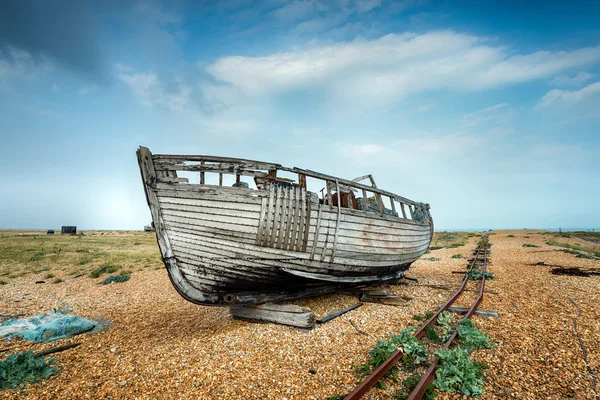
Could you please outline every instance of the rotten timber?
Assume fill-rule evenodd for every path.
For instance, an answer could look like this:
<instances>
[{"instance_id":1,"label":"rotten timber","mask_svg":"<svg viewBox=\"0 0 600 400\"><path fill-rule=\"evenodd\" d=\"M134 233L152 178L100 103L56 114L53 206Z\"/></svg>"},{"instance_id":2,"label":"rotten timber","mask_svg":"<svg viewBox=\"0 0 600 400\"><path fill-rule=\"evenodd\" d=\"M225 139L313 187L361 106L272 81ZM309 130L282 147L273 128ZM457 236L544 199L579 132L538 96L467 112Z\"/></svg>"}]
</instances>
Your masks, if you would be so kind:
<instances>
[{"instance_id":1,"label":"rotten timber","mask_svg":"<svg viewBox=\"0 0 600 400\"><path fill-rule=\"evenodd\" d=\"M398 306L403 306L408 305L408 301L412 300L412 298L407 296L400 296L391 294L384 290L377 290L375 291L366 291L361 295L360 300L363 302L369 302L387 305Z\"/></svg>"},{"instance_id":2,"label":"rotten timber","mask_svg":"<svg viewBox=\"0 0 600 400\"><path fill-rule=\"evenodd\" d=\"M309 308L285 304L262 304L251 306L230 306L230 313L234 319L238 319L255 322L268 322L308 329L313 329L315 321L315 316Z\"/></svg>"},{"instance_id":3,"label":"rotten timber","mask_svg":"<svg viewBox=\"0 0 600 400\"><path fill-rule=\"evenodd\" d=\"M336 318L340 316L361 306L362 306L362 303L358 303L353 305L325 316L316 320L317 323L321 324Z\"/></svg>"},{"instance_id":4,"label":"rotten timber","mask_svg":"<svg viewBox=\"0 0 600 400\"><path fill-rule=\"evenodd\" d=\"M433 226L429 206L378 188L372 176L360 177L370 181L370 186L304 169L285 167L279 164L225 157L190 155L153 155L146 147L140 147L137 153L143 184L163 259L173 285L184 298L198 304L227 306L232 304L243 305L286 300L346 289L357 286L394 282L403 277L405 270L427 250L432 238ZM325 195L307 190L307 178L323 182ZM378 206L364 208L354 201L354 192L363 194L363 199L374 199ZM199 174L195 180L178 176L178 171ZM383 207L382 197L389 198L391 209ZM233 182L234 186L224 186L224 182ZM286 173L286 177L278 177L278 172ZM297 173L297 181L288 177ZM405 207L409 208L410 216L404 212Z\"/></svg>"}]
</instances>

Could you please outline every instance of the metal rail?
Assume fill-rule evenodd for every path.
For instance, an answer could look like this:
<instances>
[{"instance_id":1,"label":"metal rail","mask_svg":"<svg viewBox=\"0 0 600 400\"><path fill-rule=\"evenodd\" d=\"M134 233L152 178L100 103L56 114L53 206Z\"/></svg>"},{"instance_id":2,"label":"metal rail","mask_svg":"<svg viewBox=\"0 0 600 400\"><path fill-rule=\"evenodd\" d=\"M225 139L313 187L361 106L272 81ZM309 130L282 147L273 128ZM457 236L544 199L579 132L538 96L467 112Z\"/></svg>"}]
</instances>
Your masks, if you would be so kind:
<instances>
[{"instance_id":1,"label":"metal rail","mask_svg":"<svg viewBox=\"0 0 600 400\"><path fill-rule=\"evenodd\" d=\"M409 397L408 400L420 400L427 390L434 378L436 369L439 363L440 359L436 356L433 361ZM483 271L480 289L478 296L465 316L465 318L470 319L483 297L485 286L485 282L486 278L485 273L487 269L487 250L484 254ZM443 347L444 349L448 349L457 336L457 331L455 330ZM487 244L486 248L490 246Z\"/></svg>"},{"instance_id":2,"label":"metal rail","mask_svg":"<svg viewBox=\"0 0 600 400\"><path fill-rule=\"evenodd\" d=\"M444 305L418 329L413 334L416 338L420 338L424 335L426 328L436 322L439 314L447 309L462 293L469 279L469 274L473 269L480 255L483 255L483 272L482 281L480 291L478 297L467 313L465 318L470 318L475 311L483 296L485 281L485 273L487 266L487 260L489 245L487 240L478 244L468 271L464 277L460 287ZM358 386L343 399L346 400L356 400L362 398L400 359L403 353L399 348ZM416 400L421 399L423 395L433 380L436 367L439 363L439 358L436 356L433 362L421 379L421 380L409 398L409 400ZM444 346L444 350L448 348L457 335L455 330Z\"/></svg>"}]
</instances>

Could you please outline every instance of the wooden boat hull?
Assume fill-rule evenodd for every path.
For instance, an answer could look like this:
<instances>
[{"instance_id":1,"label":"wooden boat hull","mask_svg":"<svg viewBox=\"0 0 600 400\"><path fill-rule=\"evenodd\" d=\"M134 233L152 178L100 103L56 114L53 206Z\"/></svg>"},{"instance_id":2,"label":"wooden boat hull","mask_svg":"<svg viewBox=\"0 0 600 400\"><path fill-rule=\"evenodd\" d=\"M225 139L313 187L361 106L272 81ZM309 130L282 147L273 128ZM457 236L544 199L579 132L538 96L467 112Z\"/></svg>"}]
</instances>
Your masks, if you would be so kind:
<instances>
[{"instance_id":1,"label":"wooden boat hull","mask_svg":"<svg viewBox=\"0 0 600 400\"><path fill-rule=\"evenodd\" d=\"M188 184L174 174L174 168L188 168L177 157L186 160L192 156L175 156L163 159L142 146L138 151L138 159L160 249L174 287L186 299L198 304L215 305L250 304L309 296L339 290L353 286L391 282L401 278L408 267L426 251L432 238L433 224L427 207L414 209L425 214L421 220L336 206L332 201L324 201L301 185L273 183L264 188L229 187L203 184ZM222 168L239 176L247 173L247 169L239 168L231 170L219 163ZM203 164L202 171L210 167Z\"/></svg>"}]
</instances>

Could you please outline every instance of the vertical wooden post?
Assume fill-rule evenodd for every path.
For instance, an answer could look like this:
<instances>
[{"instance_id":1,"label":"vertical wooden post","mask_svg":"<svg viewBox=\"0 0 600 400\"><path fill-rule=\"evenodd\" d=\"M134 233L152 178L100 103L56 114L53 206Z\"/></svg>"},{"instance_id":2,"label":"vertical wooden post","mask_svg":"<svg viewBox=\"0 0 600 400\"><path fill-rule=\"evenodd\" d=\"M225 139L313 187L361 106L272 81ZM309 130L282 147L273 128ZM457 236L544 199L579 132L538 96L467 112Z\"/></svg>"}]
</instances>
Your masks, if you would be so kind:
<instances>
[{"instance_id":1,"label":"vertical wooden post","mask_svg":"<svg viewBox=\"0 0 600 400\"><path fill-rule=\"evenodd\" d=\"M330 186L330 182L328 181L326 181L327 194L328 204L331 210L332 208L333 210L332 196Z\"/></svg>"},{"instance_id":2,"label":"vertical wooden post","mask_svg":"<svg viewBox=\"0 0 600 400\"><path fill-rule=\"evenodd\" d=\"M406 216L405 207L404 209L404 204L402 203L400 203L401 209L402 214L404 219L408 218Z\"/></svg>"},{"instance_id":3,"label":"vertical wooden post","mask_svg":"<svg viewBox=\"0 0 600 400\"><path fill-rule=\"evenodd\" d=\"M337 219L335 228L334 239L331 257L329 262L334 262L335 255L336 251L338 232L340 222L341 208L341 203L340 192L339 183L337 179L335 183L336 185L337 198L338 202Z\"/></svg>"},{"instance_id":4,"label":"vertical wooden post","mask_svg":"<svg viewBox=\"0 0 600 400\"><path fill-rule=\"evenodd\" d=\"M392 214L395 216L397 216L395 204L395 202L394 198L390 196L389 198L391 203L392 210Z\"/></svg>"},{"instance_id":5,"label":"vertical wooden post","mask_svg":"<svg viewBox=\"0 0 600 400\"><path fill-rule=\"evenodd\" d=\"M203 185L205 184L205 172L202 170L201 169L200 176L200 184ZM201 161L200 165L203 167L205 165L205 161Z\"/></svg>"},{"instance_id":6,"label":"vertical wooden post","mask_svg":"<svg viewBox=\"0 0 600 400\"><path fill-rule=\"evenodd\" d=\"M306 177L304 174L299 174L298 179L299 180L299 184L302 188L306 189L307 188Z\"/></svg>"},{"instance_id":7,"label":"vertical wooden post","mask_svg":"<svg viewBox=\"0 0 600 400\"><path fill-rule=\"evenodd\" d=\"M223 184L223 173L219 173L219 186L222 186Z\"/></svg>"},{"instance_id":8,"label":"vertical wooden post","mask_svg":"<svg viewBox=\"0 0 600 400\"><path fill-rule=\"evenodd\" d=\"M239 186L240 184L240 180L241 176L240 174L236 174L236 186Z\"/></svg>"}]
</instances>

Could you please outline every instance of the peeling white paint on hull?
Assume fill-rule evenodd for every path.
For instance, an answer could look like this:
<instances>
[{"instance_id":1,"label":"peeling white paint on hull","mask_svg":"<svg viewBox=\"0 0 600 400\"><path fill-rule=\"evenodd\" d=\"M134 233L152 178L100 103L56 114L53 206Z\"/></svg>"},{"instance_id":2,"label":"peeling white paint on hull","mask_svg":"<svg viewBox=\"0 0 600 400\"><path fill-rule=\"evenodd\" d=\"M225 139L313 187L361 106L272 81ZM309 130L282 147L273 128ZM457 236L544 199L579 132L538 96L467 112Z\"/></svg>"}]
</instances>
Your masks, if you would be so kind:
<instances>
[{"instance_id":1,"label":"peeling white paint on hull","mask_svg":"<svg viewBox=\"0 0 600 400\"><path fill-rule=\"evenodd\" d=\"M284 300L330 292L352 286L396 281L401 278L409 265L426 252L432 238L433 222L427 204L418 203L378 188L370 175L371 186L310 171L257 161L208 156L152 155L147 148L141 146L137 153L146 196L156 230L157 240L172 283L183 297L195 303L213 305L248 304ZM320 196L306 188L306 177L321 180L325 187ZM199 184L188 183L188 179L178 176L178 171L197 172ZM237 183L231 188L222 185L224 175L234 175ZM209 174L217 174L220 185L207 185L205 177ZM297 174L297 181L277 177L277 171ZM243 184L242 177L253 179L256 189ZM384 208L384 199L391 205L391 209Z\"/></svg>"}]
</instances>

